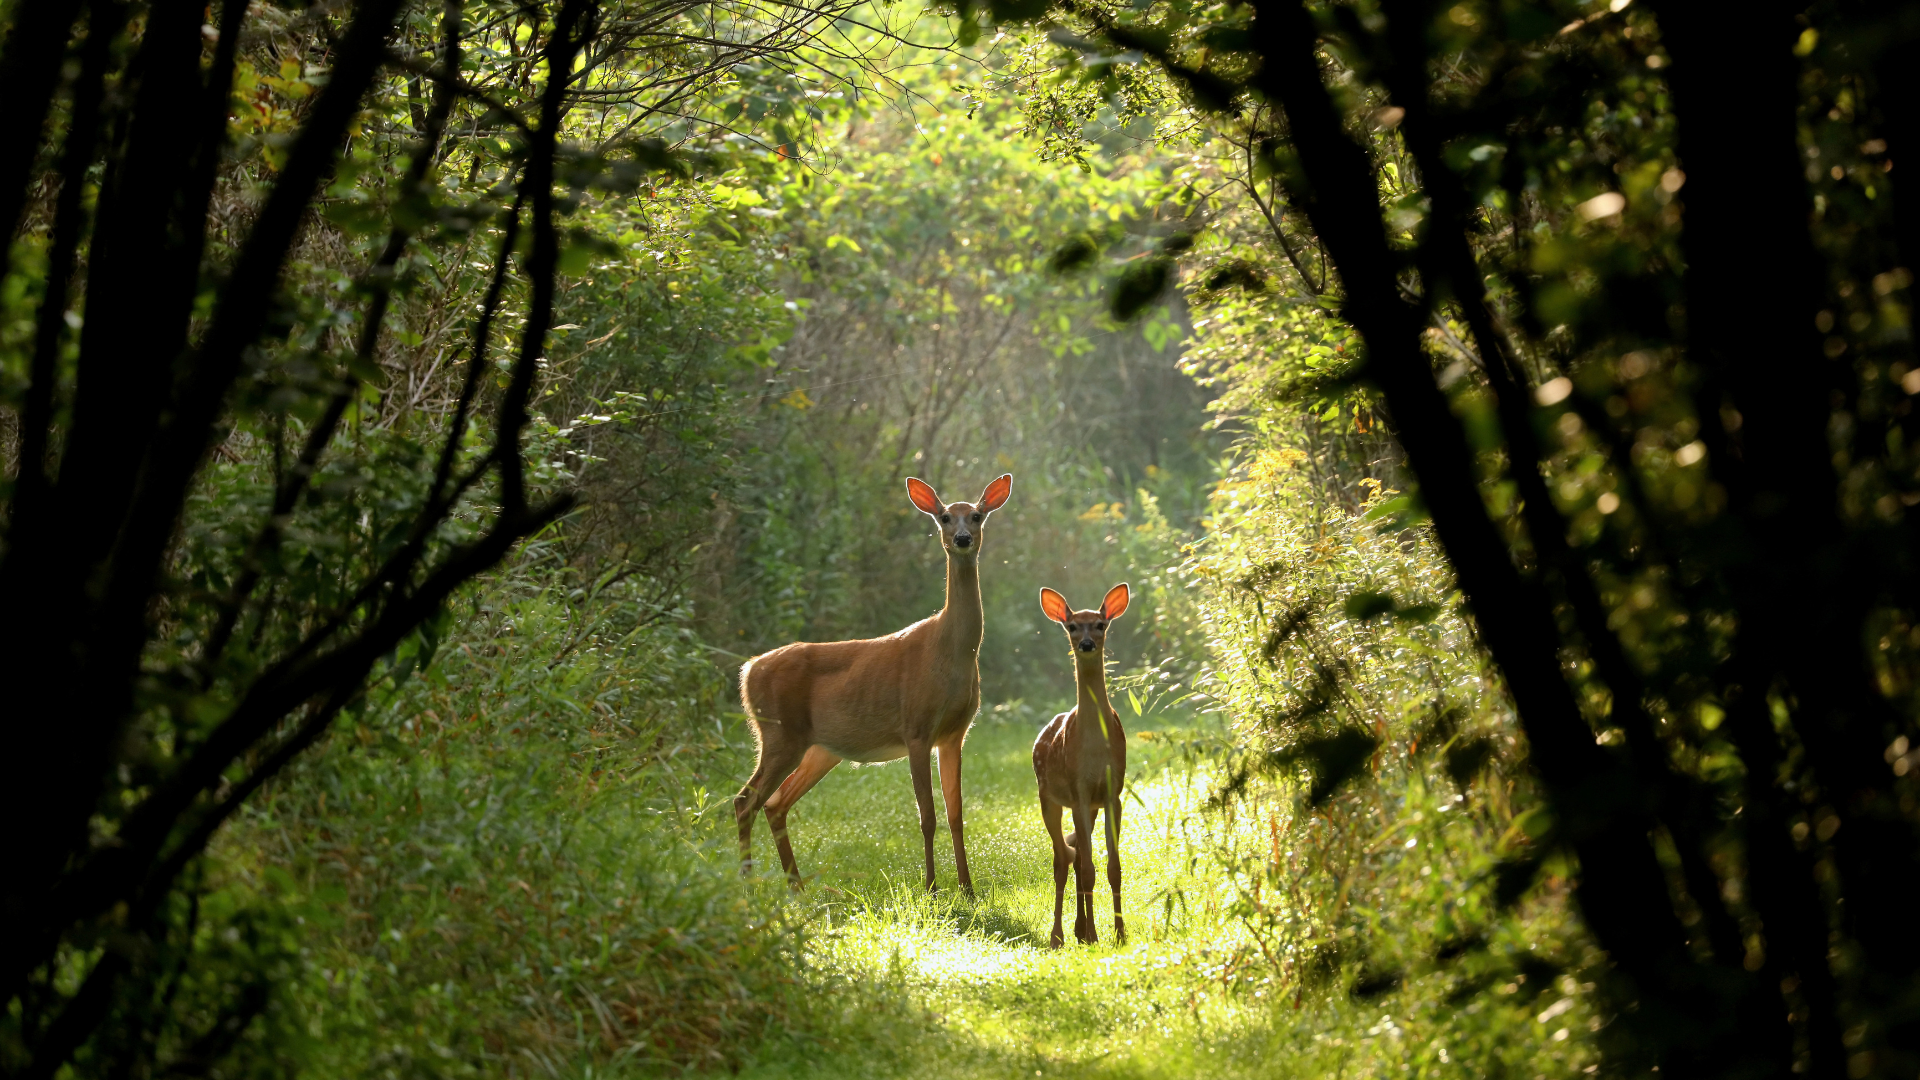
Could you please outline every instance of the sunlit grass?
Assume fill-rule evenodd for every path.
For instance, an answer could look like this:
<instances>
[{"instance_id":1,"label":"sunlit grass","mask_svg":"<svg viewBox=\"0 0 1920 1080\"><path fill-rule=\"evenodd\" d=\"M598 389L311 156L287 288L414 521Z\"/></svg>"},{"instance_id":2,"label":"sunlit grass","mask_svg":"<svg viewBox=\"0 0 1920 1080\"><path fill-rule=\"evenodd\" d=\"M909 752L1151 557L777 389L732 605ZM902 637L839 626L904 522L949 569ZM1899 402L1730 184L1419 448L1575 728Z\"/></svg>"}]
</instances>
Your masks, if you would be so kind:
<instances>
[{"instance_id":1,"label":"sunlit grass","mask_svg":"<svg viewBox=\"0 0 1920 1080\"><path fill-rule=\"evenodd\" d=\"M1099 945L1048 949L1054 899L1049 842L1038 813L1030 755L1038 717L982 722L968 741L965 763L967 844L978 896L969 902L954 887L950 838L943 824L936 838L940 891L930 896L920 888L921 843L909 776L903 765L836 770L794 810L789 823L816 922L812 958L818 968L870 993L900 995L910 1007L880 1042L859 1037L857 1026L804 1060L768 1059L757 1075L1073 1076L1132 1077L1240 1074L1273 1051L1272 1003L1245 991L1223 993L1218 960L1238 936L1224 913L1223 884L1207 853L1206 777L1169 760L1164 740L1138 738L1154 722L1137 720L1121 843L1128 945L1115 945L1104 875L1097 890Z\"/></svg>"},{"instance_id":2,"label":"sunlit grass","mask_svg":"<svg viewBox=\"0 0 1920 1080\"><path fill-rule=\"evenodd\" d=\"M1104 878L1100 887L1099 945L1047 949L1053 898L1048 840L1038 814L1029 752L1041 717L1016 707L987 713L966 746L967 834L978 899L957 895L944 825L937 839L941 890L931 897L920 888L921 844L908 772L903 765L836 771L799 804L788 822L808 885L798 903L809 923L808 963L821 985L814 1039L769 1042L744 1072L754 1077L1083 1077L1092 1080L1150 1080L1163 1077L1403 1077L1576 1075L1584 1063L1542 1007L1569 989L1506 986L1490 1001L1456 998L1457 976L1444 971L1411 974L1405 987L1368 1000L1350 998L1336 985L1315 988L1284 977L1240 919L1248 908L1222 853L1267 859L1270 828L1261 814L1207 809L1216 758L1183 759L1177 740L1203 731L1163 731L1167 721L1150 716L1131 725L1129 796L1121 839L1129 944L1114 944ZM779 890L777 876L765 875L762 888Z\"/></svg>"},{"instance_id":3,"label":"sunlit grass","mask_svg":"<svg viewBox=\"0 0 1920 1080\"><path fill-rule=\"evenodd\" d=\"M558 700L553 690L456 728L430 716L482 716L455 691L471 682L451 669L405 736L317 761L263 802L232 842L254 852L285 832L285 850L306 855L275 880L304 897L306 977L288 990L330 1075L642 1076L694 1072L772 1077L1021 1077L1454 1076L1464 1061L1484 1075L1572 1075L1587 1063L1564 1038L1581 1016L1553 1003L1573 990L1520 979L1462 1005L1456 974L1430 972L1368 1002L1348 999L1339 981L1304 987L1245 918L1274 918L1276 894L1251 907L1246 889L1274 867L1286 798L1209 808L1222 759L1180 747L1222 741L1202 723L1149 715L1130 724L1130 787L1121 839L1129 944L1115 944L1104 876L1096 888L1100 944L1047 949L1053 902L1049 842L1039 817L1029 750L1042 713L1022 706L986 710L966 749L966 811L977 898L959 896L945 824L936 838L940 891L921 889L921 839L905 764L835 770L795 809L789 823L808 886L790 896L763 825L755 831L761 872L744 884L738 875L729 794L752 765L738 718L719 722L626 773L592 767L600 758L560 750L610 746L620 737L528 717Z\"/></svg>"}]
</instances>

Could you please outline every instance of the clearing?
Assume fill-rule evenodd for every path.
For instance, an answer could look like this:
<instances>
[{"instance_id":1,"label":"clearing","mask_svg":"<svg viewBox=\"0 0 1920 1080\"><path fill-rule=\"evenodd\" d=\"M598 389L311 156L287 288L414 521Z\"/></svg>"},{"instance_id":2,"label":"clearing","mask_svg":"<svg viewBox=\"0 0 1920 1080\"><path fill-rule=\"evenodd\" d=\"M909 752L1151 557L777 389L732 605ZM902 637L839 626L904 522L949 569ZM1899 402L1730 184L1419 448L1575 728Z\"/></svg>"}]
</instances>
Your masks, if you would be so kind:
<instances>
[{"instance_id":1,"label":"clearing","mask_svg":"<svg viewBox=\"0 0 1920 1080\"><path fill-rule=\"evenodd\" d=\"M1072 944L1060 950L1047 949L1053 900L1050 851L1038 812L1030 753L1039 718L1027 709L985 709L965 748L968 849L979 898L970 903L958 896L944 820L936 840L941 891L931 898L921 890L920 838L909 775L904 764L837 769L796 806L788 822L810 901L819 905L815 962L864 990L850 993L844 1033L825 1046L762 1060L748 1076L1118 1077L1273 1075L1279 1059L1320 1076L1339 1072L1337 1060L1307 1063L1317 1040L1290 1021L1311 1015L1273 1006L1261 988L1224 991L1228 895L1208 839L1220 816L1204 812L1205 775L1187 766L1152 717L1135 720L1129 735L1129 795L1121 840L1124 902L1131 940L1116 948L1104 875L1097 894L1099 945ZM756 859L777 866L762 818L754 834ZM899 1003L898 1010L874 1007L875 994Z\"/></svg>"}]
</instances>

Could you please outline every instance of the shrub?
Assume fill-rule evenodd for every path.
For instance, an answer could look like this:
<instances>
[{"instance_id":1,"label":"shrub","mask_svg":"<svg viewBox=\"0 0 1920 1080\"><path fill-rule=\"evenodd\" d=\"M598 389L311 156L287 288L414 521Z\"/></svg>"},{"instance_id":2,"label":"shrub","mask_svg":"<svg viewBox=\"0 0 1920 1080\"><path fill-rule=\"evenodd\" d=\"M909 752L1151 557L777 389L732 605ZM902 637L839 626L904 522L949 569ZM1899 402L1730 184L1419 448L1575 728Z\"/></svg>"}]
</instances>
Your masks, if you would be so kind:
<instances>
[{"instance_id":1,"label":"shrub","mask_svg":"<svg viewBox=\"0 0 1920 1080\"><path fill-rule=\"evenodd\" d=\"M537 550L478 593L436 662L340 726L327 752L310 755L259 800L217 848L218 875L295 914L305 927L300 969L279 1002L310 1034L311 1069L330 1075L558 1075L595 1063L653 1067L734 1067L764 1039L799 1024L801 928L779 901L759 898L702 845L699 818L730 805L708 791L703 769L725 742L715 720L728 685L679 617L628 599L648 592L639 582L586 588Z\"/></svg>"},{"instance_id":2,"label":"shrub","mask_svg":"<svg viewBox=\"0 0 1920 1080\"><path fill-rule=\"evenodd\" d=\"M1211 660L1199 687L1229 715L1236 737L1222 755L1213 809L1227 819L1214 852L1238 895L1231 909L1248 934L1239 948L1248 971L1267 971L1298 1007L1350 995L1353 1006L1318 1010L1329 1047L1365 1037L1405 1037L1410 1067L1468 1061L1491 1074L1522 1066L1563 1076L1591 1058L1590 1041L1548 1032L1601 1023L1580 974L1592 961L1590 946L1568 911L1566 866L1533 853L1549 822L1522 762L1526 751L1502 685L1477 642L1447 567L1426 529L1404 527L1397 515L1404 504L1376 479L1364 485L1358 513L1305 489L1315 482L1285 425L1260 429L1243 441L1237 465L1215 491L1209 530L1186 567L1203 584L1202 615Z\"/></svg>"}]
</instances>

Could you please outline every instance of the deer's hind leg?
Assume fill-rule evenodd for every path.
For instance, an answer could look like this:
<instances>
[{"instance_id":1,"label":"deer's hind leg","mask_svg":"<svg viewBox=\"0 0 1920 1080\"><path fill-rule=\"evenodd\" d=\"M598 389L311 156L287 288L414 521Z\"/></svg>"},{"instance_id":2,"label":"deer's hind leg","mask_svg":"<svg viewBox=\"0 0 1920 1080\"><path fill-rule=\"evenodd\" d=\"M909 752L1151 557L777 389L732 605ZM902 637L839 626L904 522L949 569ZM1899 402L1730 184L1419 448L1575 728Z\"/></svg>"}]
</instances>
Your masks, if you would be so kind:
<instances>
[{"instance_id":1,"label":"deer's hind leg","mask_svg":"<svg viewBox=\"0 0 1920 1080\"><path fill-rule=\"evenodd\" d=\"M743 874L752 870L750 846L755 815L771 796L774 790L798 765L806 749L782 724L754 719L758 743L758 755L755 770L734 800L734 811L739 832L739 841Z\"/></svg>"},{"instance_id":2,"label":"deer's hind leg","mask_svg":"<svg viewBox=\"0 0 1920 1080\"><path fill-rule=\"evenodd\" d=\"M798 765L766 802L765 809L770 832L775 841L782 865L795 889L800 887L801 879L786 828L787 811L813 786L843 760L817 743L806 750Z\"/></svg>"},{"instance_id":3,"label":"deer's hind leg","mask_svg":"<svg viewBox=\"0 0 1920 1080\"><path fill-rule=\"evenodd\" d=\"M1055 901L1054 920L1049 942L1051 948L1060 948L1064 944L1063 921L1063 903L1065 886L1073 853L1072 849L1062 834L1062 818L1064 807L1051 801L1042 792L1040 799L1042 816L1052 842Z\"/></svg>"}]
</instances>

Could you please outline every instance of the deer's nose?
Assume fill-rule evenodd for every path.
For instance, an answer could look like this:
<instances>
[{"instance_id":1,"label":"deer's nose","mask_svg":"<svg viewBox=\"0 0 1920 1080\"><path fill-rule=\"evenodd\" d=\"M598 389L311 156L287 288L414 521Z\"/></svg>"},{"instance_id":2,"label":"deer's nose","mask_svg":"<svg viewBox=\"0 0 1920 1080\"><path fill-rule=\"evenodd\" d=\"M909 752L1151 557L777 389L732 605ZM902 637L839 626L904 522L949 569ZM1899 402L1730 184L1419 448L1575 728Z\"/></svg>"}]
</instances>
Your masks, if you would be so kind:
<instances>
[{"instance_id":1,"label":"deer's nose","mask_svg":"<svg viewBox=\"0 0 1920 1080\"><path fill-rule=\"evenodd\" d=\"M970 534L960 533L955 536L955 543L958 547L965 548L970 546L972 541Z\"/></svg>"},{"instance_id":2,"label":"deer's nose","mask_svg":"<svg viewBox=\"0 0 1920 1080\"><path fill-rule=\"evenodd\" d=\"M1093 639L1087 637L1081 639L1079 643L1079 647L1081 651L1091 652L1095 646Z\"/></svg>"}]
</instances>

